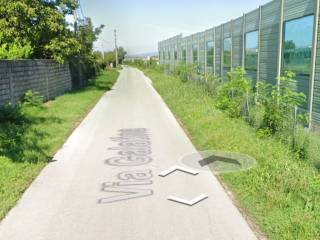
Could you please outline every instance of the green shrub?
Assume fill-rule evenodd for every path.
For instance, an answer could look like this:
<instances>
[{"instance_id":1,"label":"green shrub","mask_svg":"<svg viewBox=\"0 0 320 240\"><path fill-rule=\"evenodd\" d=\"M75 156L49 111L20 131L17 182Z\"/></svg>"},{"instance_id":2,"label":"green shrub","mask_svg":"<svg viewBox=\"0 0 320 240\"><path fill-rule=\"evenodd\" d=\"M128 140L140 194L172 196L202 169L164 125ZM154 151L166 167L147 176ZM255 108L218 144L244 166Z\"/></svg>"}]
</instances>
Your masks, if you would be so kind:
<instances>
[{"instance_id":1,"label":"green shrub","mask_svg":"<svg viewBox=\"0 0 320 240\"><path fill-rule=\"evenodd\" d=\"M295 136L293 140L294 142L293 147L293 151L297 154L300 159L310 161L319 171L320 169L320 136L318 133L312 132L300 125L299 125L296 130L295 132Z\"/></svg>"},{"instance_id":2,"label":"green shrub","mask_svg":"<svg viewBox=\"0 0 320 240\"><path fill-rule=\"evenodd\" d=\"M198 74L197 65L193 64L190 64L180 63L175 67L174 74L183 82L185 82L192 79L193 78Z\"/></svg>"},{"instance_id":3,"label":"green shrub","mask_svg":"<svg viewBox=\"0 0 320 240\"><path fill-rule=\"evenodd\" d=\"M286 72L279 78L280 86L273 86L263 81L259 81L254 92L249 78L248 78L244 69L240 68L236 68L228 74L228 80L223 82L217 77L211 74L207 74L203 75L199 74L197 65L188 65L184 63L179 63L175 68L173 74L179 78L183 83L192 80L200 87L206 90L211 97L215 98L215 105L220 109L225 111L230 117L237 118L242 117L256 130L258 137L265 138L273 136L283 143L291 147L292 152L296 154L299 159L312 162L316 168L320 170L320 135L311 132L305 128L308 122L308 115L299 113L299 110L295 120L294 109L299 109L306 100L305 94L293 91L289 84L295 79L295 74L291 72ZM158 68L159 72L172 73L168 65L160 65Z\"/></svg>"},{"instance_id":4,"label":"green shrub","mask_svg":"<svg viewBox=\"0 0 320 240\"><path fill-rule=\"evenodd\" d=\"M257 130L259 130L263 122L264 115L265 113L265 109L264 105L258 104L256 104L251 106L248 118L248 123Z\"/></svg>"},{"instance_id":5,"label":"green shrub","mask_svg":"<svg viewBox=\"0 0 320 240\"><path fill-rule=\"evenodd\" d=\"M24 96L23 103L25 105L37 107L41 106L43 103L43 96L42 96L37 92L31 91L33 90L28 90L25 94Z\"/></svg>"},{"instance_id":6,"label":"green shrub","mask_svg":"<svg viewBox=\"0 0 320 240\"><path fill-rule=\"evenodd\" d=\"M213 74L207 74L203 77L205 78L205 83L207 90L212 96L216 96L218 94L219 88L220 88L222 84L221 79Z\"/></svg>"},{"instance_id":7,"label":"green shrub","mask_svg":"<svg viewBox=\"0 0 320 240\"><path fill-rule=\"evenodd\" d=\"M145 62L147 63L145 63L147 68L155 68L157 65L157 61L155 59L151 58L150 59Z\"/></svg>"},{"instance_id":8,"label":"green shrub","mask_svg":"<svg viewBox=\"0 0 320 240\"><path fill-rule=\"evenodd\" d=\"M155 66L154 69L155 70L160 73L164 73L166 68L166 66L162 64L161 65L159 64Z\"/></svg>"},{"instance_id":9,"label":"green shrub","mask_svg":"<svg viewBox=\"0 0 320 240\"><path fill-rule=\"evenodd\" d=\"M23 45L19 43L13 43L9 44L5 43L4 44L0 44L0 59L23 59L27 58L31 56L33 52L33 50L29 42Z\"/></svg>"},{"instance_id":10,"label":"green shrub","mask_svg":"<svg viewBox=\"0 0 320 240\"><path fill-rule=\"evenodd\" d=\"M7 123L5 122L12 123L23 123L25 120L24 114L21 108L21 106L20 104L14 105L10 103L9 103L1 107L0 108L0 122L3 123Z\"/></svg>"},{"instance_id":11,"label":"green shrub","mask_svg":"<svg viewBox=\"0 0 320 240\"><path fill-rule=\"evenodd\" d=\"M265 112L263 122L261 128L265 128L269 129L272 134L275 134L281 132L283 133L286 132L294 126L294 107L300 107L306 100L306 96L302 93L298 93L292 90L290 86L290 82L292 82L295 76L295 74L291 72L285 72L285 74L279 78L280 83L279 90L277 86L272 86L270 94L266 96L260 97L260 103L265 106Z\"/></svg>"},{"instance_id":12,"label":"green shrub","mask_svg":"<svg viewBox=\"0 0 320 240\"><path fill-rule=\"evenodd\" d=\"M252 89L250 81L247 77L244 69L240 68L236 68L236 69L229 73L228 74L228 80L221 88L218 93L217 100L217 107L222 110L225 110L230 117L240 117L245 109L249 112L248 105L249 99L252 93Z\"/></svg>"}]
</instances>

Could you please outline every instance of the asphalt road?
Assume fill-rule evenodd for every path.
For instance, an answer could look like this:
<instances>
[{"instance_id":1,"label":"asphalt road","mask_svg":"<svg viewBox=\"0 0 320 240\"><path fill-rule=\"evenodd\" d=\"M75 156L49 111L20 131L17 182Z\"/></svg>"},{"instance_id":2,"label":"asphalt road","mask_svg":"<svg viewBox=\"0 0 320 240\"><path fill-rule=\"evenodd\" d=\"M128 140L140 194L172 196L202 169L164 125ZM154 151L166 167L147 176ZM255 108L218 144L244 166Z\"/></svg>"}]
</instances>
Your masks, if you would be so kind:
<instances>
[{"instance_id":1,"label":"asphalt road","mask_svg":"<svg viewBox=\"0 0 320 240\"><path fill-rule=\"evenodd\" d=\"M0 239L7 240L189 240L257 239L238 210L233 204L216 178L210 171L201 171L197 176L178 171L164 177L157 176L161 172L178 163L183 156L196 150L161 98L153 88L150 81L140 71L130 68L124 68L113 90L105 94L56 155L53 162L46 167L25 193L17 205L0 224ZM203 194L209 197L192 206L167 200L171 196L191 200Z\"/></svg>"}]
</instances>

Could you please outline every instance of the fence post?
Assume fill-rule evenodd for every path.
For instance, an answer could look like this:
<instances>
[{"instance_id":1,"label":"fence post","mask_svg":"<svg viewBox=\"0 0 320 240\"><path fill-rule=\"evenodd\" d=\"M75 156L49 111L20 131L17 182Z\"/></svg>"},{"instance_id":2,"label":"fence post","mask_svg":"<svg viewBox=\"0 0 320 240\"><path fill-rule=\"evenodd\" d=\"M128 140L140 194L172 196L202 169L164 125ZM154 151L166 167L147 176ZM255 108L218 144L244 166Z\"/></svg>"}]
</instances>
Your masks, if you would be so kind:
<instances>
[{"instance_id":1,"label":"fence post","mask_svg":"<svg viewBox=\"0 0 320 240\"><path fill-rule=\"evenodd\" d=\"M294 114L293 129L293 140L292 144L293 148L294 149L296 145L296 131L298 124L298 119L297 121L298 115L298 107L296 106L294 106Z\"/></svg>"},{"instance_id":2,"label":"fence post","mask_svg":"<svg viewBox=\"0 0 320 240\"><path fill-rule=\"evenodd\" d=\"M45 66L46 66L45 70L46 84L46 91L47 99L45 100L49 100L50 96L49 95L49 85L48 72L47 71L48 67L47 62L45 62Z\"/></svg>"},{"instance_id":3,"label":"fence post","mask_svg":"<svg viewBox=\"0 0 320 240\"><path fill-rule=\"evenodd\" d=\"M258 83L260 79L260 51L261 49L260 50L261 43L260 45L261 39L261 32L262 22L261 24L262 18L262 8L263 7L259 6L259 23L258 40L258 51L257 68L257 75L256 88L258 85Z\"/></svg>"},{"instance_id":4,"label":"fence post","mask_svg":"<svg viewBox=\"0 0 320 240\"><path fill-rule=\"evenodd\" d=\"M221 46L220 53L221 51L220 62L220 75L223 82L224 73L223 69L224 65L223 67L224 63L224 26L222 23L221 28Z\"/></svg>"},{"instance_id":5,"label":"fence post","mask_svg":"<svg viewBox=\"0 0 320 240\"><path fill-rule=\"evenodd\" d=\"M206 30L204 33L204 67L205 79L207 83L207 75L206 77L207 73L207 43L206 34Z\"/></svg>"},{"instance_id":6,"label":"fence post","mask_svg":"<svg viewBox=\"0 0 320 240\"><path fill-rule=\"evenodd\" d=\"M216 28L214 28L213 31L213 39L214 43L213 50L214 51L213 54L214 55L213 58L214 58L213 63L213 72L216 77Z\"/></svg>"},{"instance_id":7,"label":"fence post","mask_svg":"<svg viewBox=\"0 0 320 240\"><path fill-rule=\"evenodd\" d=\"M262 8L263 7L259 6L259 21L258 38L258 47L257 66L256 83L256 88L255 98L254 100L256 105L257 103L257 98L259 94L259 88L258 90L260 78L260 50L261 43L260 45L261 39L261 31L262 23L261 25L262 15Z\"/></svg>"},{"instance_id":8,"label":"fence post","mask_svg":"<svg viewBox=\"0 0 320 240\"><path fill-rule=\"evenodd\" d=\"M232 71L233 67L233 20L231 20L230 25L231 25L230 28L231 46L230 51L230 59L231 57L230 62L230 71Z\"/></svg>"},{"instance_id":9,"label":"fence post","mask_svg":"<svg viewBox=\"0 0 320 240\"><path fill-rule=\"evenodd\" d=\"M314 25L313 39L312 64L311 78L310 81L311 82L310 86L309 109L310 109L309 116L309 129L313 128L312 127L312 121L313 109L314 89L315 75L316 61L317 49L318 31L319 11L320 3L319 5L320 0L317 0L316 3Z\"/></svg>"},{"instance_id":10,"label":"fence post","mask_svg":"<svg viewBox=\"0 0 320 240\"><path fill-rule=\"evenodd\" d=\"M82 72L80 60L79 56L77 60L78 65L77 68L78 66L79 81L79 87L82 88L83 87Z\"/></svg>"},{"instance_id":11,"label":"fence post","mask_svg":"<svg viewBox=\"0 0 320 240\"><path fill-rule=\"evenodd\" d=\"M278 91L280 91L280 82L279 77L281 76L281 72L282 54L283 36L283 22L284 4L284 0L280 0L281 7L280 8L280 17L279 30L279 34L278 51L278 58L277 75L277 83Z\"/></svg>"},{"instance_id":12,"label":"fence post","mask_svg":"<svg viewBox=\"0 0 320 240\"><path fill-rule=\"evenodd\" d=\"M13 81L12 70L12 63L11 61L7 61L8 72L9 74L9 78L10 94L10 102L13 104L15 104L14 97L14 88L13 83L14 85Z\"/></svg>"},{"instance_id":13,"label":"fence post","mask_svg":"<svg viewBox=\"0 0 320 240\"><path fill-rule=\"evenodd\" d=\"M197 60L198 70L198 74L200 71L200 33L198 33L196 34L197 38Z\"/></svg>"},{"instance_id":14,"label":"fence post","mask_svg":"<svg viewBox=\"0 0 320 240\"><path fill-rule=\"evenodd\" d=\"M244 70L245 66L245 35L246 29L245 31L246 25L246 16L247 15L243 14L242 32L242 67Z\"/></svg>"},{"instance_id":15,"label":"fence post","mask_svg":"<svg viewBox=\"0 0 320 240\"><path fill-rule=\"evenodd\" d=\"M185 41L185 51L186 53L185 56L186 54L185 65L189 64L188 63L188 59L189 55L188 52L188 48L189 38L185 38L184 43Z\"/></svg>"}]
</instances>

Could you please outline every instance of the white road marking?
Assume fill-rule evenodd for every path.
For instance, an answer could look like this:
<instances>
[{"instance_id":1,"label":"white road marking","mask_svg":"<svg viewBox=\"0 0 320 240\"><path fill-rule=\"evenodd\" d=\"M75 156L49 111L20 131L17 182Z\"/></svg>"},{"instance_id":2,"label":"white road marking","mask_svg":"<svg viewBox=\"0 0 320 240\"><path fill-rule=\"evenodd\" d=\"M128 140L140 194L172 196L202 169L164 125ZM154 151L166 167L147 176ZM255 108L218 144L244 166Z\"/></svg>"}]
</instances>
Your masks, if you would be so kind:
<instances>
[{"instance_id":1,"label":"white road marking","mask_svg":"<svg viewBox=\"0 0 320 240\"><path fill-rule=\"evenodd\" d=\"M184 204L190 206L192 206L207 198L208 198L208 196L204 194L202 194L198 196L191 200L187 200L180 198L172 196L168 197L168 200Z\"/></svg>"},{"instance_id":2,"label":"white road marking","mask_svg":"<svg viewBox=\"0 0 320 240\"><path fill-rule=\"evenodd\" d=\"M196 175L199 173L199 172L189 168L179 166L175 165L177 166L173 166L168 169L163 171L158 174L159 176L164 177L174 172L175 171L181 171L189 174Z\"/></svg>"}]
</instances>

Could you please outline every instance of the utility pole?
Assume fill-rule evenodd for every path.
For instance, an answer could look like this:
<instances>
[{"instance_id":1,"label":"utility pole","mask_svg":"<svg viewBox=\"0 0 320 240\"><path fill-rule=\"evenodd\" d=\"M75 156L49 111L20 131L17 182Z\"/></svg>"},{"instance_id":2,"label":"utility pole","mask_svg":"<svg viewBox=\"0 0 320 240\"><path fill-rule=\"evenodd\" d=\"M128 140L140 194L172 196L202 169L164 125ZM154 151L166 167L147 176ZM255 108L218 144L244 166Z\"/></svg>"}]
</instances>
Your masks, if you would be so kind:
<instances>
[{"instance_id":1,"label":"utility pole","mask_svg":"<svg viewBox=\"0 0 320 240\"><path fill-rule=\"evenodd\" d=\"M75 10L77 9L73 10L74 24L74 31L76 34L77 30L77 19L78 21L77 16L77 10Z\"/></svg>"},{"instance_id":2,"label":"utility pole","mask_svg":"<svg viewBox=\"0 0 320 240\"><path fill-rule=\"evenodd\" d=\"M80 56L77 56L77 61L76 65L77 63L78 78L78 82L79 86L77 87L82 87L84 85L82 79L82 71L80 61ZM74 22L74 33L77 34L78 28L78 19L77 12L76 8L73 12Z\"/></svg>"},{"instance_id":3,"label":"utility pole","mask_svg":"<svg viewBox=\"0 0 320 240\"><path fill-rule=\"evenodd\" d=\"M101 49L102 53L101 51L102 55L102 58L105 59L104 45L102 41L101 44Z\"/></svg>"},{"instance_id":4,"label":"utility pole","mask_svg":"<svg viewBox=\"0 0 320 240\"><path fill-rule=\"evenodd\" d=\"M115 50L116 62L116 66L118 66L118 54L117 39L117 32L115 28L114 32L114 36L115 46Z\"/></svg>"}]
</instances>

